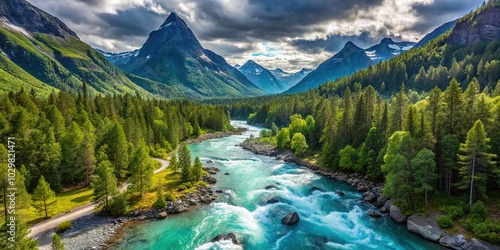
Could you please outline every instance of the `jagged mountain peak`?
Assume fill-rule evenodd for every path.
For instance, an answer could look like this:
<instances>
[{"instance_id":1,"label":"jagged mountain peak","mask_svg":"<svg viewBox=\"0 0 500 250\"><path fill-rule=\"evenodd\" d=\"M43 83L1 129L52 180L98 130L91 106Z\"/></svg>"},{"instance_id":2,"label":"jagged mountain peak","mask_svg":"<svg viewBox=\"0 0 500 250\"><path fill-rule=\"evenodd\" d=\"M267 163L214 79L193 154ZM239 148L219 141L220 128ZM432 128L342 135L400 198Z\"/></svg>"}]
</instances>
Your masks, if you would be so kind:
<instances>
[{"instance_id":1,"label":"jagged mountain peak","mask_svg":"<svg viewBox=\"0 0 500 250\"><path fill-rule=\"evenodd\" d=\"M356 45L351 41L348 41L344 46L342 50L357 50L357 49L361 50L361 48Z\"/></svg>"},{"instance_id":2,"label":"jagged mountain peak","mask_svg":"<svg viewBox=\"0 0 500 250\"><path fill-rule=\"evenodd\" d=\"M0 3L0 24L8 29L20 30L20 29L30 32L42 33L65 38L72 36L73 37L78 38L77 34L66 26L61 20L41 10L25 0L2 0Z\"/></svg>"},{"instance_id":3,"label":"jagged mountain peak","mask_svg":"<svg viewBox=\"0 0 500 250\"><path fill-rule=\"evenodd\" d=\"M186 27L187 29L187 25L183 19L178 16L175 12L171 12L171 13L160 27L161 28L166 27L172 25L181 25Z\"/></svg>"}]
</instances>

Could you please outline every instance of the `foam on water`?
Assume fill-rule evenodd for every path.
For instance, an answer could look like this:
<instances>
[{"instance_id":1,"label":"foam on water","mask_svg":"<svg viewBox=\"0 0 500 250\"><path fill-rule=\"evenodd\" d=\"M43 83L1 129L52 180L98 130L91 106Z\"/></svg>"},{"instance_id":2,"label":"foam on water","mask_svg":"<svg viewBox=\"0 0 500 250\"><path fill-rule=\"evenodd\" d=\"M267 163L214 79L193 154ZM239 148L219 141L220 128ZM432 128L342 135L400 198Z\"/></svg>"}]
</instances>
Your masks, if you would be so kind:
<instances>
[{"instance_id":1,"label":"foam on water","mask_svg":"<svg viewBox=\"0 0 500 250\"><path fill-rule=\"evenodd\" d=\"M210 242L204 244L200 246L195 248L195 250L243 250L243 247L239 246L240 245L233 244L231 240L227 240L223 241L219 241L214 243Z\"/></svg>"}]
</instances>

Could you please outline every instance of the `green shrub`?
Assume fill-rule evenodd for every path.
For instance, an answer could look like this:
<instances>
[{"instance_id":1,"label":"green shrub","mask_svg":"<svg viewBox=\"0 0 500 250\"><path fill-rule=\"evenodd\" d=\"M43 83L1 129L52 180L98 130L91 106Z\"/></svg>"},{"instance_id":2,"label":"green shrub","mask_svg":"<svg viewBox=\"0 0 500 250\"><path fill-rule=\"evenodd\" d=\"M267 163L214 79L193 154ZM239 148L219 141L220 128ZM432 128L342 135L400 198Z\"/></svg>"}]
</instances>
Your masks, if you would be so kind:
<instances>
[{"instance_id":1,"label":"green shrub","mask_svg":"<svg viewBox=\"0 0 500 250\"><path fill-rule=\"evenodd\" d=\"M453 221L454 219L454 221L463 217L464 213L462 207L456 206L444 206L446 207L442 207L439 209L440 211L445 213L450 216Z\"/></svg>"},{"instance_id":2,"label":"green shrub","mask_svg":"<svg viewBox=\"0 0 500 250\"><path fill-rule=\"evenodd\" d=\"M166 201L175 201L176 199L173 193L171 192L169 192L166 196Z\"/></svg>"},{"instance_id":3,"label":"green shrub","mask_svg":"<svg viewBox=\"0 0 500 250\"><path fill-rule=\"evenodd\" d=\"M471 208L470 215L472 218L480 221L484 221L487 217L488 216L488 212L486 207L482 201L477 201Z\"/></svg>"},{"instance_id":4,"label":"green shrub","mask_svg":"<svg viewBox=\"0 0 500 250\"><path fill-rule=\"evenodd\" d=\"M452 226L453 225L453 221L449 215L443 215L439 217L438 216L437 222L441 228L448 228Z\"/></svg>"},{"instance_id":5,"label":"green shrub","mask_svg":"<svg viewBox=\"0 0 500 250\"><path fill-rule=\"evenodd\" d=\"M182 184L178 186L177 190L179 191L183 191L187 190L187 187L183 184Z\"/></svg>"},{"instance_id":6,"label":"green shrub","mask_svg":"<svg viewBox=\"0 0 500 250\"><path fill-rule=\"evenodd\" d=\"M61 223L57 226L57 231L60 232L62 232L67 230L71 228L72 226L72 222L70 221L65 221Z\"/></svg>"},{"instance_id":7,"label":"green shrub","mask_svg":"<svg viewBox=\"0 0 500 250\"><path fill-rule=\"evenodd\" d=\"M119 194L119 195L114 196L111 200L108 210L109 214L113 216L118 216L122 215L126 213L127 206L127 202L123 194Z\"/></svg>"},{"instance_id":8,"label":"green shrub","mask_svg":"<svg viewBox=\"0 0 500 250\"><path fill-rule=\"evenodd\" d=\"M189 189L193 187L192 183L190 182L186 182L188 183L185 183L186 188Z\"/></svg>"},{"instance_id":9,"label":"green shrub","mask_svg":"<svg viewBox=\"0 0 500 250\"><path fill-rule=\"evenodd\" d=\"M201 186L205 187L209 187L209 185L204 181L200 181L202 182L199 182Z\"/></svg>"}]
</instances>

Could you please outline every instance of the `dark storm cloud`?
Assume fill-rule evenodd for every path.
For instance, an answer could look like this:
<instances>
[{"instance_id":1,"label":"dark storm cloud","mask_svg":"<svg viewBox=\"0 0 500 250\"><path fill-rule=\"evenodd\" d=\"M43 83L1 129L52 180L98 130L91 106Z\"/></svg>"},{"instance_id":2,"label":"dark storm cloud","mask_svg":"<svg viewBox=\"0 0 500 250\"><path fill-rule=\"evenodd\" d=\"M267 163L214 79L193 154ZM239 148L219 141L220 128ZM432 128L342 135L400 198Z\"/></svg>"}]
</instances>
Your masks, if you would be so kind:
<instances>
[{"instance_id":1,"label":"dark storm cloud","mask_svg":"<svg viewBox=\"0 0 500 250\"><path fill-rule=\"evenodd\" d=\"M149 10L141 6L136 8L132 9L118 11L117 14L102 13L97 15L102 25L106 26L106 37L121 38L125 36L142 36L146 37L152 31L158 28L160 23L165 20L165 16Z\"/></svg>"},{"instance_id":2,"label":"dark storm cloud","mask_svg":"<svg viewBox=\"0 0 500 250\"><path fill-rule=\"evenodd\" d=\"M198 21L203 22L205 28L198 30L197 34L201 39L208 40L218 39L222 38L240 40L246 40L250 39L275 41L285 37L299 37L306 33L317 31L324 31L319 25L332 20L343 20L351 17L360 10L366 10L379 5L384 1L380 0L366 0L356 1L334 0L302 0L280 1L249 0L245 15L235 15L226 11L220 1L214 0L197 1L195 10Z\"/></svg>"},{"instance_id":3,"label":"dark storm cloud","mask_svg":"<svg viewBox=\"0 0 500 250\"><path fill-rule=\"evenodd\" d=\"M477 8L483 3L483 0L469 0L465 1L449 0L437 0L432 3L428 4L416 3L412 5L412 8L415 12L418 17L420 17L418 22L417 22L412 26L407 28L406 30L416 31L417 32L426 33L432 30L445 23L456 19L461 17L468 12Z\"/></svg>"}]
</instances>

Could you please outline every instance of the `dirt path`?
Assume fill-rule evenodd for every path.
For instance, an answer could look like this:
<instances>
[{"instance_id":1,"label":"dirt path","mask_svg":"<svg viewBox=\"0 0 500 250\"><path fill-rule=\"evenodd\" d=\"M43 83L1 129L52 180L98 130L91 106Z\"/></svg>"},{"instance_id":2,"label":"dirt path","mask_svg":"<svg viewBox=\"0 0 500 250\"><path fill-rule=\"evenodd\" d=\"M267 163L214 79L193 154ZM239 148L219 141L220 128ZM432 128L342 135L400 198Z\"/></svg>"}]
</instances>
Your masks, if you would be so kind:
<instances>
[{"instance_id":1,"label":"dirt path","mask_svg":"<svg viewBox=\"0 0 500 250\"><path fill-rule=\"evenodd\" d=\"M76 219L93 213L95 208L96 208L97 204L93 203L89 203L78 207L70 211L55 216L49 219L36 224L31 227L28 236L32 237L46 231L57 227L61 223L65 221L71 221ZM154 175L164 170L169 166L169 162L165 160L157 158L152 159L159 161L163 165L154 171ZM119 188L120 193L124 192L131 184L128 182L124 182Z\"/></svg>"}]
</instances>

